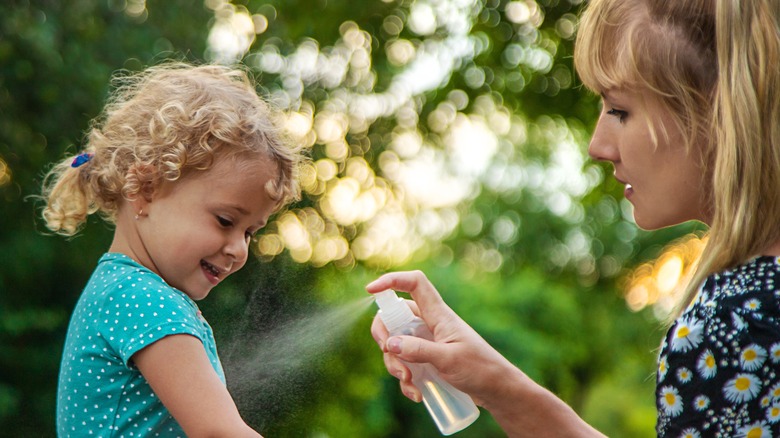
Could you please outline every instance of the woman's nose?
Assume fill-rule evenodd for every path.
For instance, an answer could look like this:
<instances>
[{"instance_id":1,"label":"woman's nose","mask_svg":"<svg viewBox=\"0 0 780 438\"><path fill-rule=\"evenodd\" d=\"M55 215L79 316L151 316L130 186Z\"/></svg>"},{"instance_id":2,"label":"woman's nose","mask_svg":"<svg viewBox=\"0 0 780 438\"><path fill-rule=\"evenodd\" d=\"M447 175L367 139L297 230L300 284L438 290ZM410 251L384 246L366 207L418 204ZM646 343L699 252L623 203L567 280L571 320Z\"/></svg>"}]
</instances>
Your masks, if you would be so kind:
<instances>
[{"instance_id":1,"label":"woman's nose","mask_svg":"<svg viewBox=\"0 0 780 438\"><path fill-rule=\"evenodd\" d=\"M600 118L597 124L588 147L588 154L593 160L616 162L620 160L619 152L614 140L609 132L609 128L605 126L604 120Z\"/></svg>"}]
</instances>

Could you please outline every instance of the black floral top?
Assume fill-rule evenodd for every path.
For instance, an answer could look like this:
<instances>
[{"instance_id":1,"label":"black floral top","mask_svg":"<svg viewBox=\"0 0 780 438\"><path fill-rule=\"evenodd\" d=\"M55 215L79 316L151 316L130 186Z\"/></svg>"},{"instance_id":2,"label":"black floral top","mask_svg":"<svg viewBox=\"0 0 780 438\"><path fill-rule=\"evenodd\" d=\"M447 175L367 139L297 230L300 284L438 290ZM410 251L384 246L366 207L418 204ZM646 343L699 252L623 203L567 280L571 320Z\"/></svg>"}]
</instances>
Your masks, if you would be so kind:
<instances>
[{"instance_id":1,"label":"black floral top","mask_svg":"<svg viewBox=\"0 0 780 438\"><path fill-rule=\"evenodd\" d=\"M780 290L776 285L780 280L780 260L775 257L761 256L737 267L709 277L690 306L672 326L663 340L658 365L656 399L658 410L657 432L659 437L780 437Z\"/></svg>"}]
</instances>

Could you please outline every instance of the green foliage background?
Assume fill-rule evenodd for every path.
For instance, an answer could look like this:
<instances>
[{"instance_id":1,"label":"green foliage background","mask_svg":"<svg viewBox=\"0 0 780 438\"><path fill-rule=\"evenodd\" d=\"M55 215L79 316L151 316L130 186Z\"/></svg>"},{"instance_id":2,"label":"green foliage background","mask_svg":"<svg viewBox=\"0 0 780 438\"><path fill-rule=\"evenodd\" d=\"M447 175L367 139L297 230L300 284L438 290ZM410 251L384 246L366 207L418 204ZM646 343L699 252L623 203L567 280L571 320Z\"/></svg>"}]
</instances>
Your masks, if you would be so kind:
<instances>
[{"instance_id":1,"label":"green foliage background","mask_svg":"<svg viewBox=\"0 0 780 438\"><path fill-rule=\"evenodd\" d=\"M587 163L579 170L595 177L595 184L574 200L576 215L551 213L543 194L530 185L498 190L482 179L472 194L455 207L460 225L400 263L359 260L321 265L294 262L286 251L273 259L255 260L201 304L216 331L231 388L246 419L267 437L421 437L438 435L423 407L402 398L394 379L386 374L378 351L369 334L371 312L362 310L357 321L330 325L337 337L316 333L322 342L284 352L300 364L250 380L244 377L253 364L280 352L256 350L259 335L282 334L288 321L306 321L306 315L338 308L362 298L364 284L389 269L423 269L458 313L518 366L566 400L584 417L610 436L652 436L655 417L653 398L654 353L662 328L650 312L630 313L617 286L628 268L657 255L662 245L690 230L686 226L651 234L637 231L619 198L622 188L608 178L611 169ZM47 234L38 217L40 206L28 198L38 192L44 170L54 161L78 152L90 120L98 115L108 91L110 75L118 69L138 70L171 57L201 62L208 56L207 37L215 12L197 1L65 0L6 0L0 4L0 158L11 174L0 189L0 436L53 436L58 365L69 314L98 257L107 249L112 229L94 218L77 238L65 239ZM470 32L488 47L456 67L452 75L438 87L414 97L419 120L418 129L435 147L443 142L429 126L429 117L453 89L465 92L472 102L487 94L527 122L527 140L508 146L518 154L507 156L524 167L546 168L556 150L549 134L564 125L582 156L598 110L597 99L579 86L571 70L572 36L556 28L580 9L579 1L547 0L537 2L542 20L531 33L506 20L507 0L475 1ZM317 41L320 47L331 47L340 37L340 25L350 20L371 35L372 70L377 91L388 85L401 69L387 61L385 50L393 39L407 38L415 44L442 36L442 29L424 38L405 28L396 35L388 34L382 25L390 14L406 20L415 4L409 0L391 1L302 0L234 1L250 13L266 12L270 22L267 32L256 37L252 50L270 41L287 57L304 41ZM506 49L511 43L547 50L553 63L541 70L506 63ZM461 437L504 436L485 412ZM399 122L395 117L375 119L366 136L385 140ZM319 107L332 91L317 81L304 83L304 98ZM361 154L379 176L383 173L378 158L386 144L375 140ZM281 76L254 68L266 92L286 87ZM508 219L517 227L512 239L497 239L491 230ZM501 254L499 269L481 269L478 254ZM318 207L318 196L308 194L296 208ZM360 227L337 227L347 241ZM313 144L312 157L324 157L323 145ZM468 77L481 71L485 80L475 86ZM127 13L140 5L142 13Z\"/></svg>"}]
</instances>

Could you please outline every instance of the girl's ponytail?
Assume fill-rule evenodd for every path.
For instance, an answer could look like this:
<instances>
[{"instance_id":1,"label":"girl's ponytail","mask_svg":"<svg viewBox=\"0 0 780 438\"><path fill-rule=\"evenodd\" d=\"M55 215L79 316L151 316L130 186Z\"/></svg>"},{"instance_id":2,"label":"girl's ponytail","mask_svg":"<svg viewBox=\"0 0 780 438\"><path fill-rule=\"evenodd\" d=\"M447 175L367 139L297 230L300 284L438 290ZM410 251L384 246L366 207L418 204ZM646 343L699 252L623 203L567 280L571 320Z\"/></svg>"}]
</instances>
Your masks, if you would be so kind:
<instances>
[{"instance_id":1,"label":"girl's ponytail","mask_svg":"<svg viewBox=\"0 0 780 438\"><path fill-rule=\"evenodd\" d=\"M87 219L88 215L96 212L97 208L91 186L88 181L92 154L83 153L74 158L68 158L55 165L48 173L44 179L42 191L42 197L46 203L42 214L47 228L58 234L69 236L76 234Z\"/></svg>"},{"instance_id":2,"label":"girl's ponytail","mask_svg":"<svg viewBox=\"0 0 780 438\"><path fill-rule=\"evenodd\" d=\"M780 109L780 0L747 1L729 0L716 0L716 40L718 64L718 80L713 101L713 196L714 206L708 242L682 304L681 310L693 300L700 285L707 276L762 254L767 245L780 240Z\"/></svg>"}]
</instances>

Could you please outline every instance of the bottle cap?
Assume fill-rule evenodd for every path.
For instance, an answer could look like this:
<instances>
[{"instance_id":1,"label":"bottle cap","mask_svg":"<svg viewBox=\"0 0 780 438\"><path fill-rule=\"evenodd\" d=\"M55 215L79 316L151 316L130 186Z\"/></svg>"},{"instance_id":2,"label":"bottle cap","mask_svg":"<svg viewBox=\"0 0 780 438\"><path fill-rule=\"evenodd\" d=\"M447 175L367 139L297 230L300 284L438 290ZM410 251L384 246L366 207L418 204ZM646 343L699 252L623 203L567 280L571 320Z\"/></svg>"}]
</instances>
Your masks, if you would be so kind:
<instances>
[{"instance_id":1,"label":"bottle cap","mask_svg":"<svg viewBox=\"0 0 780 438\"><path fill-rule=\"evenodd\" d=\"M376 303L380 310L378 314L380 318L390 333L397 330L413 320L415 316L411 309L404 300L396 295L395 291L389 289L375 294L374 295Z\"/></svg>"}]
</instances>

